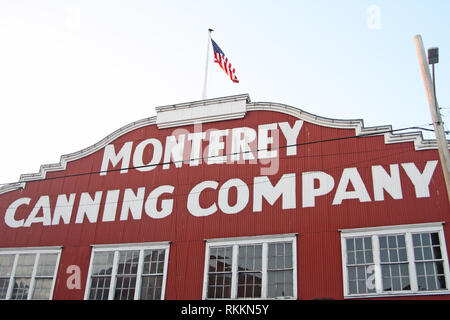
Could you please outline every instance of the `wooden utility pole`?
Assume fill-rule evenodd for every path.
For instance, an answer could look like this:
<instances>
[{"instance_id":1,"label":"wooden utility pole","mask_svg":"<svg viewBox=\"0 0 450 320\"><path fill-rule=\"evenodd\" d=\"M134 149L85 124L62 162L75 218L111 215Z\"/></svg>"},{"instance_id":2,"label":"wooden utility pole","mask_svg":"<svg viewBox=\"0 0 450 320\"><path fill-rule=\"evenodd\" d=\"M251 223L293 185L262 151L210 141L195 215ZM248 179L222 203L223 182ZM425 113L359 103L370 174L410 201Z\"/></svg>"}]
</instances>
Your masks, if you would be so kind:
<instances>
[{"instance_id":1,"label":"wooden utility pole","mask_svg":"<svg viewBox=\"0 0 450 320\"><path fill-rule=\"evenodd\" d=\"M426 90L436 137L441 165L446 185L448 200L450 204L450 155L443 125L440 113L438 107L433 84L423 43L420 35L416 35L414 39L419 60L420 67L424 81Z\"/></svg>"}]
</instances>

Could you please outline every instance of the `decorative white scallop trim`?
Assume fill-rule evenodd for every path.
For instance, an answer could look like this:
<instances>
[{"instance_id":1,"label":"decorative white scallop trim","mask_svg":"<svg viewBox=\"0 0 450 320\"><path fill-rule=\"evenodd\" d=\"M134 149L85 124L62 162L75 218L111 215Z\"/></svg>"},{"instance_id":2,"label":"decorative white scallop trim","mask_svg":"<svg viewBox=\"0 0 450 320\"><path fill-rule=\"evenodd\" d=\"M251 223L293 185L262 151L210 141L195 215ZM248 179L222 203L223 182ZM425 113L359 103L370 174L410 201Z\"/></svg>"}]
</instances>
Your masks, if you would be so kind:
<instances>
[{"instance_id":1,"label":"decorative white scallop trim","mask_svg":"<svg viewBox=\"0 0 450 320\"><path fill-rule=\"evenodd\" d=\"M384 139L386 144L409 142L413 142L416 150L438 149L436 140L424 140L421 132L414 132L402 134L385 133L393 129L390 125L364 128L362 119L353 120L346 120L326 118L312 114L288 105L264 102L250 103L250 99L247 94L248 99L247 111L270 111L284 113L298 118L305 121L322 126L327 127L347 129L354 129L357 136L369 134L384 134ZM65 170L68 162L80 159L89 155L99 150L107 145L114 140L127 133L136 129L150 125L156 125L156 116L133 122L115 131L93 145L79 151L69 154L61 156L59 164L47 164L41 165L39 173L28 174L24 174L20 176L19 182L7 184L0 188L0 194L19 189L25 188L26 182L44 179L48 172L62 171ZM232 98L241 98L246 95L235 96L211 99L205 101L201 101L161 107L156 107L157 110L161 110L175 107L186 108L190 105L197 105L203 103L219 103L224 100L228 101ZM231 120L225 118L222 120Z\"/></svg>"},{"instance_id":2,"label":"decorative white scallop trim","mask_svg":"<svg viewBox=\"0 0 450 320\"><path fill-rule=\"evenodd\" d=\"M53 164L47 164L41 165L39 173L23 174L20 177L19 182L8 184L0 187L0 194L19 189L24 189L27 181L43 180L48 172L62 171L65 170L68 162L80 159L89 155L101 149L107 145L112 141L129 132L149 125L154 125L156 122L156 116L133 122L120 128L93 145L79 151L70 154L62 155L59 163Z\"/></svg>"},{"instance_id":3,"label":"decorative white scallop trim","mask_svg":"<svg viewBox=\"0 0 450 320\"><path fill-rule=\"evenodd\" d=\"M387 144L410 142L414 143L415 150L421 150L436 149L438 148L436 140L424 140L421 131L396 134L387 131L392 131L392 126L388 125L364 128L363 119L346 120L326 118L309 113L291 106L275 103L258 102L256 103L249 103L247 106L247 111L272 111L284 113L314 124L327 127L346 129L354 129L356 136L366 135L370 134L371 135L383 134L386 145Z\"/></svg>"}]
</instances>

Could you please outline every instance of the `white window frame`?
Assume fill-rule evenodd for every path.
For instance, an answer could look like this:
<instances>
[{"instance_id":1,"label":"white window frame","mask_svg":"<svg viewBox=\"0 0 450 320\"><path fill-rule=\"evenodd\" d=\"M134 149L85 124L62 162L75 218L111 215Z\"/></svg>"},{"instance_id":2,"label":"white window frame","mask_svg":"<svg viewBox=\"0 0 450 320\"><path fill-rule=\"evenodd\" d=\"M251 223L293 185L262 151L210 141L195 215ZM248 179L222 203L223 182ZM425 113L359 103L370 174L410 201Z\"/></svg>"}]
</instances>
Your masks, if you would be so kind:
<instances>
[{"instance_id":1,"label":"white window frame","mask_svg":"<svg viewBox=\"0 0 450 320\"><path fill-rule=\"evenodd\" d=\"M10 300L11 298L14 286L14 280L16 272L18 261L20 255L29 254L36 254L34 262L33 270L31 276L30 286L28 290L27 300L31 300L34 292L34 289L38 264L41 254L57 254L57 258L55 267L54 272L52 278L52 284L48 300L52 300L59 265L62 247L60 246L56 246L54 247L35 247L13 248L0 248L0 255L15 255L10 277L7 291L5 299L1 300Z\"/></svg>"},{"instance_id":2,"label":"white window frame","mask_svg":"<svg viewBox=\"0 0 450 320\"><path fill-rule=\"evenodd\" d=\"M134 300L139 300L140 298L141 283L143 266L144 250L157 250L161 249L165 250L162 287L161 290L161 300L164 300L167 275L169 254L170 246L170 242L155 242L151 243L123 244L92 245L92 249L88 273L84 298L85 300L89 300L92 278L92 273L94 253L99 252L114 252L114 258L109 291L108 300L113 300L115 289L115 278L116 280L119 258L119 251L138 250L139 252L139 259L136 280L136 284L134 296Z\"/></svg>"},{"instance_id":3,"label":"white window frame","mask_svg":"<svg viewBox=\"0 0 450 320\"><path fill-rule=\"evenodd\" d=\"M345 229L339 230L341 234L342 266L344 289L344 299L375 297L406 296L433 295L450 294L450 273L449 264L446 246L446 241L443 230L443 226L444 222L438 222L434 223L426 223L390 226L352 229ZM426 232L437 232L439 236L440 247L443 262L444 272L447 289L419 291L418 286L416 270L416 266L412 238L412 233L424 233ZM390 235L399 235L401 234L405 235L410 283L411 290L395 291L382 291L382 280L379 241L379 236ZM364 293L350 294L348 280L347 256L346 239L355 237L371 237L372 241L373 263L375 267L374 271L375 277L375 293Z\"/></svg>"},{"instance_id":4,"label":"white window frame","mask_svg":"<svg viewBox=\"0 0 450 320\"><path fill-rule=\"evenodd\" d=\"M204 272L202 298L204 300L226 300L235 299L258 300L273 300L279 299L292 300L297 299L298 290L297 285L297 233L293 234L286 234L270 235L246 237L225 238L215 239L206 239ZM292 250L293 288L293 297L277 297L273 298L267 297L267 281L268 277L267 273L268 259L268 244L278 242L292 242ZM254 244L262 244L262 274L261 297L251 298L237 297L237 292L238 272L237 268L238 264L238 247L242 245L251 245ZM213 247L219 247L222 246L232 246L232 273L231 298L207 298L208 284L208 279L210 248Z\"/></svg>"}]
</instances>

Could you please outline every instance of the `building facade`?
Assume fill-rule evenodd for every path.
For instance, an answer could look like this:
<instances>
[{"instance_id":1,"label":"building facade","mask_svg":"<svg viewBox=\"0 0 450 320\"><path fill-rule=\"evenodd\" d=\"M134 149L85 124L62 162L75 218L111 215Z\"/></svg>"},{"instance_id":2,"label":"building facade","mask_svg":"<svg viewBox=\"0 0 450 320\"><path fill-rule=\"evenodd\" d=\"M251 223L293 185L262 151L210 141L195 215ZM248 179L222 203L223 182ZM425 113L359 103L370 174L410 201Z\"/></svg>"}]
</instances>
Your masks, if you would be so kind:
<instances>
[{"instance_id":1,"label":"building facade","mask_svg":"<svg viewBox=\"0 0 450 320\"><path fill-rule=\"evenodd\" d=\"M395 134L390 126L364 128L362 120L339 120L320 117L290 106L274 103L253 103L247 94L155 108L158 115L126 125L88 148L62 157L59 164L41 166L40 173L23 175L18 183L3 186L0 191L0 299L273 299L449 299L450 276L447 248L450 231L448 225L450 208L435 141L423 140L420 133Z\"/></svg>"}]
</instances>

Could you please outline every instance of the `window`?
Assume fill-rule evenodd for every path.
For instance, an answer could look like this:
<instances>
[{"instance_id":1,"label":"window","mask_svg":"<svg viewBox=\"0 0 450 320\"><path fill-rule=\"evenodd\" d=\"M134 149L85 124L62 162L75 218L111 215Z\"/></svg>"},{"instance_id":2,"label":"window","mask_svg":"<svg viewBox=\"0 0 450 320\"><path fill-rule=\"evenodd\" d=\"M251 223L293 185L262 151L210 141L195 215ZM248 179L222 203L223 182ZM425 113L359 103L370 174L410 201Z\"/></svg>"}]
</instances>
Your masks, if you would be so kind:
<instances>
[{"instance_id":1,"label":"window","mask_svg":"<svg viewBox=\"0 0 450 320\"><path fill-rule=\"evenodd\" d=\"M52 299L53 291L61 249L52 247L50 248L8 249L0 249L0 299L22 300L39 299Z\"/></svg>"},{"instance_id":2,"label":"window","mask_svg":"<svg viewBox=\"0 0 450 320\"><path fill-rule=\"evenodd\" d=\"M258 298L262 299L273 298L297 298L296 271L296 237L292 234L287 235L279 235L207 240L206 251L204 277L203 299L230 299Z\"/></svg>"},{"instance_id":3,"label":"window","mask_svg":"<svg viewBox=\"0 0 450 320\"><path fill-rule=\"evenodd\" d=\"M449 269L442 223L429 223L424 224L368 228L361 229L341 230L342 260L343 260L344 296L348 298L352 297L424 294L449 294Z\"/></svg>"},{"instance_id":4,"label":"window","mask_svg":"<svg viewBox=\"0 0 450 320\"><path fill-rule=\"evenodd\" d=\"M157 300L164 299L165 284L166 280L169 251L169 242L155 243L132 245L122 245L116 246L106 245L94 246L90 266L87 286L85 294L85 299L94 300Z\"/></svg>"}]
</instances>

